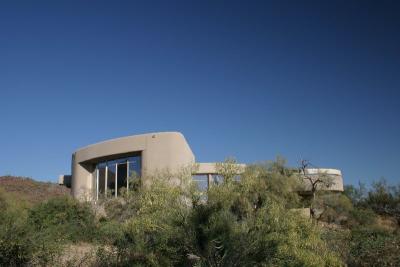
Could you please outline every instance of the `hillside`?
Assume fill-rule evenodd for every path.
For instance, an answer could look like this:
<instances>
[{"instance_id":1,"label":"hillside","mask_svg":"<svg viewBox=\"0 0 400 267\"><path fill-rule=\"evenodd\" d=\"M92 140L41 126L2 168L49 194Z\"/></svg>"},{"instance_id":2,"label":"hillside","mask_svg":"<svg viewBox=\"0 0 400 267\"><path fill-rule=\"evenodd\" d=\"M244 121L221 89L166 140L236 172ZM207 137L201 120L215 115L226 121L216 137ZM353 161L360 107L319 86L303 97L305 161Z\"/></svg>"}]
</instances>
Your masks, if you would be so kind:
<instances>
[{"instance_id":1,"label":"hillside","mask_svg":"<svg viewBox=\"0 0 400 267\"><path fill-rule=\"evenodd\" d=\"M59 185L55 183L46 182L42 182L36 181L30 178L25 177L5 176L0 176L0 189L2 189L10 195L20 200L26 200L29 204L33 204L44 201L53 197L61 196L70 194L70 189Z\"/></svg>"}]
</instances>

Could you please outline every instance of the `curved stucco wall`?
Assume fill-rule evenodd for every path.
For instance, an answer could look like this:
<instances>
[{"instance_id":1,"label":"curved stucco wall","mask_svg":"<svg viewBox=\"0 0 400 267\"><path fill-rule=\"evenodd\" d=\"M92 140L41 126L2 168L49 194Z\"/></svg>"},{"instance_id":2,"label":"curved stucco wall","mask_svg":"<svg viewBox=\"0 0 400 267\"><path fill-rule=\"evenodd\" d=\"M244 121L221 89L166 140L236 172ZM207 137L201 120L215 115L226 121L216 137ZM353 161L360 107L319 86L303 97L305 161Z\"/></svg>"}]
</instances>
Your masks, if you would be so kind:
<instances>
[{"instance_id":1,"label":"curved stucco wall","mask_svg":"<svg viewBox=\"0 0 400 267\"><path fill-rule=\"evenodd\" d=\"M329 187L324 186L320 183L317 188L320 190L335 191L340 191L340 192L344 191L343 180L341 171L337 169L315 168L311 168L305 170L307 176L317 179L317 177L324 177L325 180L329 180L330 184ZM304 184L302 190L306 192L310 192L311 190L311 183L306 180L304 180Z\"/></svg>"},{"instance_id":2,"label":"curved stucco wall","mask_svg":"<svg viewBox=\"0 0 400 267\"><path fill-rule=\"evenodd\" d=\"M77 198L89 199L93 196L94 180L93 174L95 166L95 163L101 160L135 152L141 152L142 160L142 176L144 177L154 172L166 170L172 172L180 170L182 167L195 163L195 158L183 135L178 132L164 132L160 133L154 133L124 137L110 140L87 146L76 151L72 157L72 195Z\"/></svg>"}]
</instances>

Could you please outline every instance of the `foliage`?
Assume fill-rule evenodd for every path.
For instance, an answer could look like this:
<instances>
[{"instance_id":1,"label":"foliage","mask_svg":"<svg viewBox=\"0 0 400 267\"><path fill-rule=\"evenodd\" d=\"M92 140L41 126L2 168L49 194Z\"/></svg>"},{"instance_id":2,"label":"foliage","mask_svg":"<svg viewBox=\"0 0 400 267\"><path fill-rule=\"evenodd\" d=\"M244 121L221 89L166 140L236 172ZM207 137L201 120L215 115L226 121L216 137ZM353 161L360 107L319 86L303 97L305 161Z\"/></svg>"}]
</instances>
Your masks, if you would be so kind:
<instances>
[{"instance_id":1,"label":"foliage","mask_svg":"<svg viewBox=\"0 0 400 267\"><path fill-rule=\"evenodd\" d=\"M362 202L364 200L367 193L367 190L365 184L361 183L359 183L358 186L358 188L353 185L345 185L344 188L344 193L352 202L354 206L356 206Z\"/></svg>"},{"instance_id":2,"label":"foliage","mask_svg":"<svg viewBox=\"0 0 400 267\"><path fill-rule=\"evenodd\" d=\"M14 202L10 202L10 200L4 192L0 191L0 204L1 208L0 219L0 266L18 266L37 265L41 266L53 261L58 256L59 246L55 240L50 235L35 231L32 226L32 225L27 222L27 211Z\"/></svg>"},{"instance_id":3,"label":"foliage","mask_svg":"<svg viewBox=\"0 0 400 267\"><path fill-rule=\"evenodd\" d=\"M350 244L350 253L349 266L400 266L400 256L399 252L400 244L400 234L397 232L392 232L377 228L365 227L360 227L353 230L352 232Z\"/></svg>"},{"instance_id":4,"label":"foliage","mask_svg":"<svg viewBox=\"0 0 400 267\"><path fill-rule=\"evenodd\" d=\"M390 221L390 218L394 219L398 219L398 201L399 195L398 188L386 185L386 180L382 179L374 183L368 191L366 186L360 183L358 187L350 186L346 186L344 193L335 195L328 193L322 194L318 196L319 203L326 211L321 217L323 221L333 223L338 223L338 218L343 217L347 218L344 224L345 228L339 227L331 229L325 229L323 237L326 241L331 251L335 252L341 256L342 260L350 266L400 266L400 257L398 253L400 246L400 234L398 226L385 225L385 221Z\"/></svg>"},{"instance_id":5,"label":"foliage","mask_svg":"<svg viewBox=\"0 0 400 267\"><path fill-rule=\"evenodd\" d=\"M58 197L39 204L35 206L29 211L28 222L33 225L36 231L41 232L49 232L54 236L63 239L74 241L89 240L93 238L95 227L94 213L88 203L81 203L70 197Z\"/></svg>"},{"instance_id":6,"label":"foliage","mask_svg":"<svg viewBox=\"0 0 400 267\"><path fill-rule=\"evenodd\" d=\"M324 222L340 224L345 224L347 221L353 208L351 201L348 197L341 193L335 193L323 191L319 191L317 195L312 204L312 209L321 211L317 219Z\"/></svg>"},{"instance_id":7,"label":"foliage","mask_svg":"<svg viewBox=\"0 0 400 267\"><path fill-rule=\"evenodd\" d=\"M121 223L124 234L121 239L112 241L114 249L99 249L97 264L110 266L245 266L340 266L340 261L334 254L329 252L316 227L307 219L294 212L287 212L287 206L298 204L297 194L293 190L297 181L286 172L277 171L277 165L266 164L249 167L242 175L240 181L229 179L220 185L211 187L208 193L208 200L204 203L190 184L191 178L187 177L182 182L190 187L171 186L171 179L158 178L145 188L140 189L118 204L114 200L112 205L123 206L121 210L128 209L131 216ZM234 162L229 162L222 166L228 170L233 170L228 166L234 166ZM226 171L224 175L237 173Z\"/></svg>"},{"instance_id":8,"label":"foliage","mask_svg":"<svg viewBox=\"0 0 400 267\"><path fill-rule=\"evenodd\" d=\"M167 179L156 178L149 186L139 188L120 202L112 201L113 205L123 206L120 215L126 219L121 225L122 233L118 239L111 240L115 250L110 250L100 249L98 252L98 264L103 265L100 261L106 260L106 265L131 266L139 265L154 266L171 266L178 262L185 262L186 256L181 250L186 234L182 231L185 220L190 212L192 200L197 202L198 198L192 199L195 195L191 190L180 186L171 185L171 183L177 183L176 179ZM178 180L182 183L186 184L191 182L183 180L191 178L181 176ZM115 213L110 216L114 217Z\"/></svg>"},{"instance_id":9,"label":"foliage","mask_svg":"<svg viewBox=\"0 0 400 267\"><path fill-rule=\"evenodd\" d=\"M358 187L346 186L344 193L336 193L316 190L313 199L303 200L297 193L299 187L298 170L287 168L285 159L278 157L276 161L250 165L244 168L232 158L216 166L224 182L210 187L206 196L197 190L191 176L193 166L189 166L177 174L162 171L147 179L145 184L137 177L131 177L129 190L121 190L118 198L103 199L95 205L79 202L69 197L53 198L32 206L0 190L0 266L117 266L343 266L400 266L400 229L392 220L398 219L399 209L400 188L387 185L383 179L377 182L368 190L362 183ZM74 244L79 247L88 246L97 252L83 258L78 255L60 261L59 253L72 242L91 242ZM296 210L308 205L319 212L317 224Z\"/></svg>"},{"instance_id":10,"label":"foliage","mask_svg":"<svg viewBox=\"0 0 400 267\"><path fill-rule=\"evenodd\" d=\"M244 168L242 166L238 165L236 160L233 158L228 158L223 162L219 162L215 164L215 168L217 173L222 176L225 183L229 183L233 182L238 175L243 172Z\"/></svg>"},{"instance_id":11,"label":"foliage","mask_svg":"<svg viewBox=\"0 0 400 267\"><path fill-rule=\"evenodd\" d=\"M389 186L384 178L381 178L379 181L373 182L371 190L367 191L364 184L360 184L358 189L352 186L346 187L345 194L349 196L355 206L361 208L365 210L371 209L377 214L381 215L390 216L396 219L399 226L400 226L400 186Z\"/></svg>"},{"instance_id":12,"label":"foliage","mask_svg":"<svg viewBox=\"0 0 400 267\"><path fill-rule=\"evenodd\" d=\"M348 263L349 256L351 232L349 229L336 227L332 228L324 227L326 228L322 228L322 239L325 241L327 245L329 250L339 256L342 260L342 262Z\"/></svg>"},{"instance_id":13,"label":"foliage","mask_svg":"<svg viewBox=\"0 0 400 267\"><path fill-rule=\"evenodd\" d=\"M273 195L268 189L266 181L268 176L260 176L247 179L246 175L242 175L242 183L223 184L210 190L208 202L204 205L195 206L190 221L192 226L190 230L192 239L187 247L191 247L191 253L199 258L199 266L339 266L340 262L333 254L329 252L320 237L318 229L307 219L300 216L296 213L289 213L284 205L286 201L280 195Z\"/></svg>"},{"instance_id":14,"label":"foliage","mask_svg":"<svg viewBox=\"0 0 400 267\"><path fill-rule=\"evenodd\" d=\"M124 232L119 222L114 220L109 220L111 221L105 221L101 223L96 234L97 240L104 244L113 244L120 240L124 238Z\"/></svg>"},{"instance_id":15,"label":"foliage","mask_svg":"<svg viewBox=\"0 0 400 267\"><path fill-rule=\"evenodd\" d=\"M364 201L363 205L369 207L377 213L379 214L392 216L396 218L400 226L400 187L389 186L386 181L386 180L382 178L378 181L373 183L373 189L367 193L369 194Z\"/></svg>"},{"instance_id":16,"label":"foliage","mask_svg":"<svg viewBox=\"0 0 400 267\"><path fill-rule=\"evenodd\" d=\"M296 190L299 186L299 182L294 172L285 166L286 162L278 157L276 162L268 162L261 164L249 165L243 174L243 185L253 186L254 190L261 191L278 201L279 201L287 208L295 208L300 207L300 200L299 195L295 193Z\"/></svg>"}]
</instances>

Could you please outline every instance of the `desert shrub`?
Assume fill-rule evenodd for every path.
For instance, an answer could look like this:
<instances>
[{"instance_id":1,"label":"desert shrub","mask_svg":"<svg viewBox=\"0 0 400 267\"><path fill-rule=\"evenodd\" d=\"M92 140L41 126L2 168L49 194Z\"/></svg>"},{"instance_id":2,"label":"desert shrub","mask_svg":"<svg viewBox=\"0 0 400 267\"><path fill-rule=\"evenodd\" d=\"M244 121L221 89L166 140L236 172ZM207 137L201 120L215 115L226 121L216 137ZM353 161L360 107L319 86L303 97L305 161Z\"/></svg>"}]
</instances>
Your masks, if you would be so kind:
<instances>
[{"instance_id":1,"label":"desert shrub","mask_svg":"<svg viewBox=\"0 0 400 267\"><path fill-rule=\"evenodd\" d=\"M345 185L344 188L344 193L351 201L354 206L356 206L362 202L365 198L367 193L367 190L365 184L359 182L358 187L357 187L353 185Z\"/></svg>"},{"instance_id":2,"label":"desert shrub","mask_svg":"<svg viewBox=\"0 0 400 267\"><path fill-rule=\"evenodd\" d=\"M35 206L29 211L28 222L34 226L35 231L50 234L61 241L63 239L72 241L91 240L93 237L96 230L95 217L92 209L88 203L82 203L70 197L60 197L58 198L54 198Z\"/></svg>"},{"instance_id":3,"label":"desert shrub","mask_svg":"<svg viewBox=\"0 0 400 267\"><path fill-rule=\"evenodd\" d=\"M326 243L329 250L337 255L341 258L342 262L347 263L349 259L350 240L351 236L351 232L349 229L343 228L322 228L322 238L325 242Z\"/></svg>"},{"instance_id":4,"label":"desert shrub","mask_svg":"<svg viewBox=\"0 0 400 267\"><path fill-rule=\"evenodd\" d=\"M400 242L400 235L399 233L387 231L379 228L369 227L360 227L352 230L352 234L350 242L350 251L349 266L400 266L400 256L399 252Z\"/></svg>"},{"instance_id":5,"label":"desert shrub","mask_svg":"<svg viewBox=\"0 0 400 267\"><path fill-rule=\"evenodd\" d=\"M352 201L345 195L341 193L334 193L322 191L317 193L315 198L312 203L312 207L316 210L321 211L317 219L324 222L340 224L346 224L349 219L350 214L353 209Z\"/></svg>"},{"instance_id":6,"label":"desert shrub","mask_svg":"<svg viewBox=\"0 0 400 267\"><path fill-rule=\"evenodd\" d=\"M371 210L380 215L389 216L397 220L397 224L400 225L400 186L390 186L383 177L379 180L372 183L372 186L368 191L365 186L366 185L360 184L358 188L351 186L345 186L345 193L352 201L354 206L366 210Z\"/></svg>"},{"instance_id":7,"label":"desert shrub","mask_svg":"<svg viewBox=\"0 0 400 267\"><path fill-rule=\"evenodd\" d=\"M58 256L60 247L54 239L47 234L35 231L34 226L27 221L27 211L9 200L4 192L0 192L0 204L1 208L0 217L0 266L30 266L35 265L41 266L46 265L53 261Z\"/></svg>"},{"instance_id":8,"label":"desert shrub","mask_svg":"<svg viewBox=\"0 0 400 267\"><path fill-rule=\"evenodd\" d=\"M260 164L249 165L242 175L242 181L241 185L244 186L251 187L255 196L267 195L271 198L274 198L278 201L282 201L282 202L286 208L296 208L300 207L300 196L295 192L299 185L299 179L293 173L293 171L285 167L285 162L282 158L278 157L276 161L268 162ZM263 191L263 195L259 193Z\"/></svg>"},{"instance_id":9,"label":"desert shrub","mask_svg":"<svg viewBox=\"0 0 400 267\"><path fill-rule=\"evenodd\" d=\"M20 213L16 210L10 210L6 207L4 201L2 204L2 209L0 217L0 266L22 266L27 264L31 259L34 252L30 238L31 230L24 217L24 214L17 214Z\"/></svg>"},{"instance_id":10,"label":"desert shrub","mask_svg":"<svg viewBox=\"0 0 400 267\"><path fill-rule=\"evenodd\" d=\"M100 204L104 206L104 209L106 213L107 218L110 220L123 221L124 215L127 209L127 201L126 199L118 198L112 198L107 200Z\"/></svg>"},{"instance_id":11,"label":"desert shrub","mask_svg":"<svg viewBox=\"0 0 400 267\"><path fill-rule=\"evenodd\" d=\"M180 187L171 187L167 181L158 180L160 181L154 181L150 187L139 192L137 196L137 214L127 221L124 228L125 232L125 241L119 243L127 248L124 252L128 255L128 262L134 264L144 264L152 266L170 266L183 261L181 260L187 256L181 252L182 246L185 235L183 231L186 219L190 211L190 196Z\"/></svg>"},{"instance_id":12,"label":"desert shrub","mask_svg":"<svg viewBox=\"0 0 400 267\"><path fill-rule=\"evenodd\" d=\"M190 217L190 242L187 246L191 254L196 255L201 266L338 266L342 263L334 254L329 252L327 246L321 238L318 229L307 219L294 212L288 212L286 207L287 201L283 198L291 192L272 194L273 190L265 189L267 177L263 175L259 176L255 175L251 178L244 176L240 183L223 184L210 189L207 204L195 206Z\"/></svg>"},{"instance_id":13,"label":"desert shrub","mask_svg":"<svg viewBox=\"0 0 400 267\"><path fill-rule=\"evenodd\" d=\"M122 224L116 221L112 220L110 221L105 221L101 223L100 224L96 235L98 240L102 243L107 244L114 244L118 242L124 238L124 232L122 228Z\"/></svg>"},{"instance_id":14,"label":"desert shrub","mask_svg":"<svg viewBox=\"0 0 400 267\"><path fill-rule=\"evenodd\" d=\"M370 208L379 214L384 215L390 216L396 219L400 226L400 187L390 186L387 184L386 180L382 178L372 184L372 190L369 191L367 196L363 202L362 205Z\"/></svg>"},{"instance_id":15,"label":"desert shrub","mask_svg":"<svg viewBox=\"0 0 400 267\"><path fill-rule=\"evenodd\" d=\"M298 201L292 186L293 179L279 167L277 172L266 165L252 167L241 175L240 181L230 179L218 186L211 187L208 193L208 200L204 201L199 198L198 192L171 186L169 182L159 178L145 188L140 189L124 203L132 216L122 223L123 234L116 240L109 240L114 244L110 249L102 248L98 250L98 265L103 266L339 266L342 261L333 253L329 252L325 243L321 238L319 230L309 220L294 212L288 212L287 207ZM276 181L283 186L280 188L270 184Z\"/></svg>"},{"instance_id":16,"label":"desert shrub","mask_svg":"<svg viewBox=\"0 0 400 267\"><path fill-rule=\"evenodd\" d=\"M371 226L375 224L376 222L377 216L375 212L368 208L354 208L349 212L349 217L348 226L352 227L361 225L364 226Z\"/></svg>"}]
</instances>

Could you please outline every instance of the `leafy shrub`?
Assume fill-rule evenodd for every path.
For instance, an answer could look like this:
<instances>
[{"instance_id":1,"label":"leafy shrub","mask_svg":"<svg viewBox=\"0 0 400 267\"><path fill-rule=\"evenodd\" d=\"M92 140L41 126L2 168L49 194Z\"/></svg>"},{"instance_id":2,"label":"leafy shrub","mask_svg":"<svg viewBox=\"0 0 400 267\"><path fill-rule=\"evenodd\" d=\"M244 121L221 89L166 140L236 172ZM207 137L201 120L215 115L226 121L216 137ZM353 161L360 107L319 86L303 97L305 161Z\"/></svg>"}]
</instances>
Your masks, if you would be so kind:
<instances>
[{"instance_id":1,"label":"leafy shrub","mask_svg":"<svg viewBox=\"0 0 400 267\"><path fill-rule=\"evenodd\" d=\"M123 220L124 214L126 211L127 207L125 199L117 198L118 199L112 198L103 202L102 204L106 213L108 219L118 221Z\"/></svg>"},{"instance_id":2,"label":"leafy shrub","mask_svg":"<svg viewBox=\"0 0 400 267\"><path fill-rule=\"evenodd\" d=\"M0 220L0 266L19 266L27 264L31 259L34 252L30 238L31 229L24 219L23 214L19 215L17 211L13 211L7 210L2 209ZM4 202L2 206L4 207Z\"/></svg>"},{"instance_id":3,"label":"leafy shrub","mask_svg":"<svg viewBox=\"0 0 400 267\"><path fill-rule=\"evenodd\" d=\"M287 192L278 195L266 188L268 176L254 176L250 179L243 178L241 183L224 184L210 189L208 201L205 205L195 206L191 218L191 242L186 247L192 247L192 254L198 256L201 263L207 266L338 266L342 263L333 253L329 252L327 246L321 238L318 229L308 219L304 218L293 212L288 212L286 207L287 201L282 197L291 193Z\"/></svg>"},{"instance_id":4,"label":"leafy shrub","mask_svg":"<svg viewBox=\"0 0 400 267\"><path fill-rule=\"evenodd\" d=\"M114 244L124 238L124 233L122 228L122 224L116 221L106 221L101 223L98 229L97 235L97 239L101 242L105 244Z\"/></svg>"},{"instance_id":5,"label":"leafy shrub","mask_svg":"<svg viewBox=\"0 0 400 267\"><path fill-rule=\"evenodd\" d=\"M367 226L371 226L375 224L377 216L371 209L365 208L354 208L354 209L350 211L349 226L351 227L359 225Z\"/></svg>"},{"instance_id":6,"label":"leafy shrub","mask_svg":"<svg viewBox=\"0 0 400 267\"><path fill-rule=\"evenodd\" d=\"M322 238L326 243L328 247L329 251L333 252L341 258L343 262L347 263L349 258L350 241L351 235L351 231L347 229L337 228L323 228L322 231Z\"/></svg>"},{"instance_id":7,"label":"leafy shrub","mask_svg":"<svg viewBox=\"0 0 400 267\"><path fill-rule=\"evenodd\" d=\"M380 215L388 216L392 217L397 220L397 224L400 226L400 186L392 186L388 185L385 179L381 177L381 179L372 183L372 188L367 191L365 185L360 184L358 189L353 186L345 186L345 194L349 196L352 201L354 206L367 210L372 210L376 213Z\"/></svg>"},{"instance_id":8,"label":"leafy shrub","mask_svg":"<svg viewBox=\"0 0 400 267\"><path fill-rule=\"evenodd\" d=\"M96 228L95 217L91 207L88 203L81 203L70 197L60 197L58 198L54 198L33 207L29 212L28 219L29 223L33 225L36 231L49 233L55 237L72 241L89 240L93 238Z\"/></svg>"},{"instance_id":9,"label":"leafy shrub","mask_svg":"<svg viewBox=\"0 0 400 267\"><path fill-rule=\"evenodd\" d=\"M0 266L16 266L37 265L42 266L54 261L54 260L58 255L60 246L57 243L52 237L46 234L35 231L34 227L27 221L27 211L9 200L4 192L0 191L0 204L1 208L0 219Z\"/></svg>"},{"instance_id":10,"label":"leafy shrub","mask_svg":"<svg viewBox=\"0 0 400 267\"><path fill-rule=\"evenodd\" d=\"M111 240L114 245L112 249L102 248L98 251L98 264L110 266L340 266L340 259L333 253L329 252L325 242L321 239L319 230L307 218L303 218L296 213L287 211L287 206L297 202L296 194L292 189L292 179L279 168L275 171L264 165L243 173L239 182L232 179L209 189L207 202L199 200L199 194L181 187L172 187L169 182L159 179L148 186L137 191L136 194L122 203L132 216L122 223L123 235L117 240ZM284 186L278 188L270 183L275 181Z\"/></svg>"},{"instance_id":11,"label":"leafy shrub","mask_svg":"<svg viewBox=\"0 0 400 267\"><path fill-rule=\"evenodd\" d=\"M317 196L312 204L313 208L316 208L322 211L318 219L325 222L332 223L340 224L344 224L348 221L350 214L353 209L353 206L350 199L345 195L341 193L319 192Z\"/></svg>"},{"instance_id":12,"label":"leafy shrub","mask_svg":"<svg viewBox=\"0 0 400 267\"><path fill-rule=\"evenodd\" d=\"M400 266L400 256L399 252L400 242L400 234L395 232L391 232L377 228L365 227L362 227L353 229L350 244L350 253L349 266Z\"/></svg>"}]
</instances>

